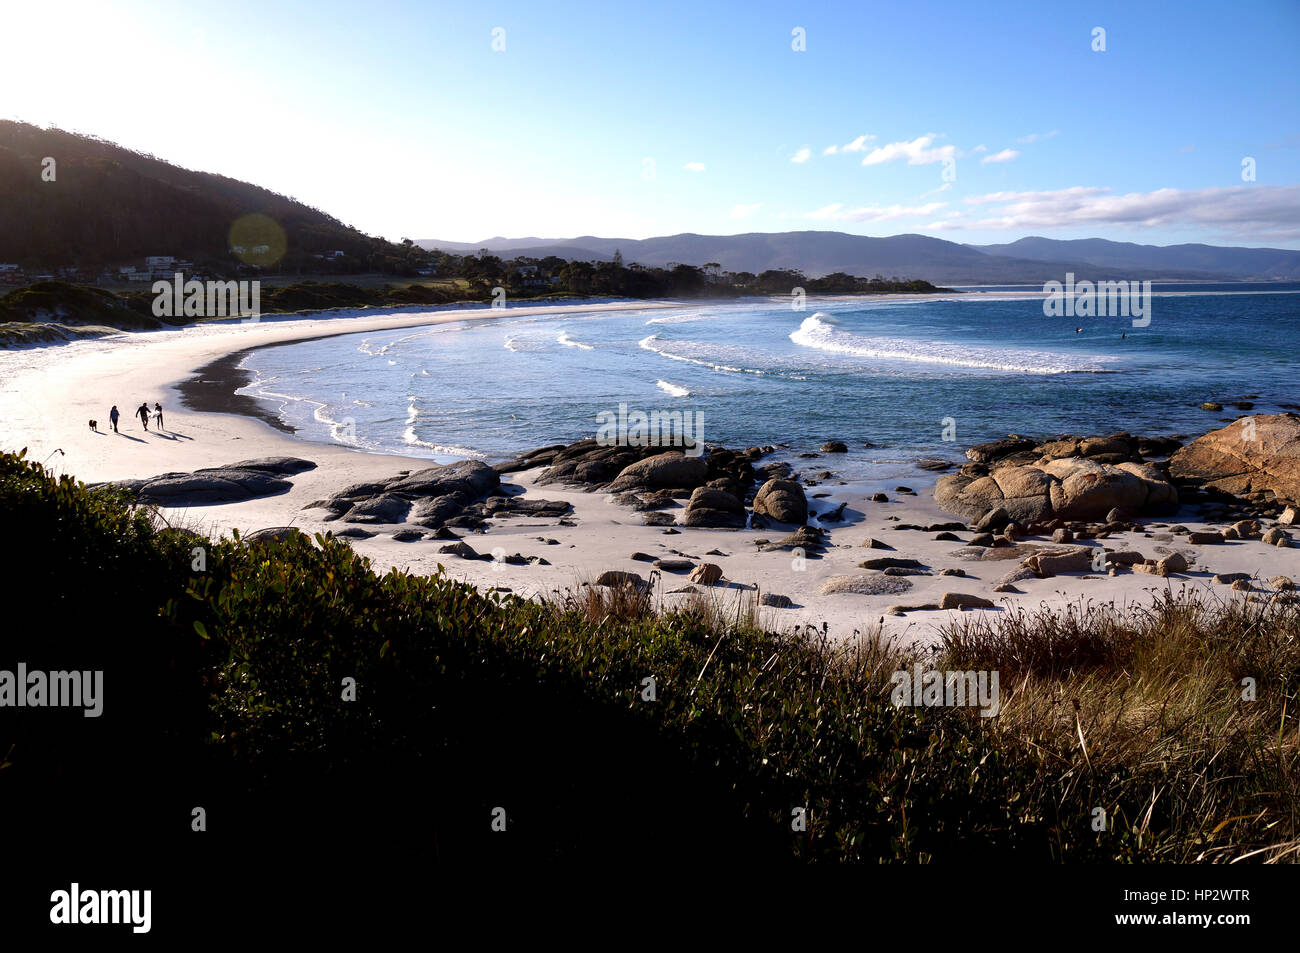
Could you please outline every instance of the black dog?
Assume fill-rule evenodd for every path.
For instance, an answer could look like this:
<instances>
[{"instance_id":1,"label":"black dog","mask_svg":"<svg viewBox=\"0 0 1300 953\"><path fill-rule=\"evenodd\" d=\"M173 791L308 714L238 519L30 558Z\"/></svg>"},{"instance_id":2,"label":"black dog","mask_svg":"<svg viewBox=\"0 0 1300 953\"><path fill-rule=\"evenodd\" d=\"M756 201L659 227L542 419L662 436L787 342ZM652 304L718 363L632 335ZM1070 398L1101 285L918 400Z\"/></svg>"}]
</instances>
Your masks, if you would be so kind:
<instances>
[{"instance_id":1,"label":"black dog","mask_svg":"<svg viewBox=\"0 0 1300 953\"><path fill-rule=\"evenodd\" d=\"M91 430L97 432L97 421L93 419L89 421L89 426Z\"/></svg>"}]
</instances>

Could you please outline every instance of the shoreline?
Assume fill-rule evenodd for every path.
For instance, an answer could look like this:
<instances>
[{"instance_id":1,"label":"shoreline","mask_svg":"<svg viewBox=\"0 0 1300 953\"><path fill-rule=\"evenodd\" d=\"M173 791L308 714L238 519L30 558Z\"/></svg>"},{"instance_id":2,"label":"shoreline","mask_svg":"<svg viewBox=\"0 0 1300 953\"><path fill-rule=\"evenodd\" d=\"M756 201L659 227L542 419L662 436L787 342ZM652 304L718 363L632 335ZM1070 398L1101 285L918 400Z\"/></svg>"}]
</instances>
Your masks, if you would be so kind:
<instances>
[{"instance_id":1,"label":"shoreline","mask_svg":"<svg viewBox=\"0 0 1300 953\"><path fill-rule=\"evenodd\" d=\"M762 624L777 629L823 625L837 638L880 627L887 636L931 645L941 627L973 616L956 610L914 612L900 618L884 615L890 605L937 602L942 592L970 593L994 599L1000 611L1063 608L1086 600L1147 605L1153 592L1187 584L1227 597L1224 587L1210 585L1208 572L1297 575L1297 552L1252 543L1195 549L1200 562L1193 577L1166 580L1129 573L1117 577L1061 576L1027 582L1016 595L995 595L990 588L1014 563L973 561L956 553L963 543L940 539L933 532L895 531L895 526L928 526L955 520L937 506L930 492L937 475L902 465L880 479L856 481L832 477L806 489L813 512L823 513L845 504L844 522L826 523L827 549L801 566L788 552L761 551L758 540L780 540L794 527L739 530L679 527L675 534L643 523L642 514L580 487L537 485L538 470L504 474L503 482L523 490L526 499L570 502L572 518L514 517L493 520L485 532L457 531L477 552L545 558L545 564L515 565L466 559L438 552L444 541L393 539L394 526L350 541L380 571L393 567L422 575L438 571L485 589L504 588L521 593L574 590L609 568L645 574L652 568L641 556L715 562L723 569L724 584L709 590L727 608L768 592L790 598L793 609L760 608ZM86 482L140 478L274 456L305 457L317 467L292 477L289 491L244 502L162 509L169 520L216 536L292 524L311 534L361 528L328 521L308 505L353 484L377 481L430 466L434 460L311 441L272 422L262 406L251 414L228 386L243 354L252 348L351 333L494 317L487 309L474 316L458 309L435 314L298 319L130 334L20 354L0 354L0 446L10 451L26 445L29 457ZM820 592L833 576L863 574L859 562L880 555L863 546L872 537L890 546L889 556L914 558L932 569L933 575L905 577L906 589L876 594ZM144 432L126 414L142 399L162 402L170 430ZM1106 545L1137 549L1150 556L1177 543L1148 538L1159 530L1146 533L1115 533ZM669 591L687 584L688 578L664 571L658 579L657 604L671 608L683 599ZM679 301L589 305L580 310L676 308ZM107 428L107 400L124 412L119 435ZM1164 524L1207 525L1185 509ZM836 469L834 454L815 460L816 469ZM919 495L899 495L895 484L910 485ZM537 313L572 314L572 305ZM939 575L943 569L961 569L966 576ZM86 418L99 420L98 434L87 427ZM876 492L888 494L889 502L872 502Z\"/></svg>"}]
</instances>

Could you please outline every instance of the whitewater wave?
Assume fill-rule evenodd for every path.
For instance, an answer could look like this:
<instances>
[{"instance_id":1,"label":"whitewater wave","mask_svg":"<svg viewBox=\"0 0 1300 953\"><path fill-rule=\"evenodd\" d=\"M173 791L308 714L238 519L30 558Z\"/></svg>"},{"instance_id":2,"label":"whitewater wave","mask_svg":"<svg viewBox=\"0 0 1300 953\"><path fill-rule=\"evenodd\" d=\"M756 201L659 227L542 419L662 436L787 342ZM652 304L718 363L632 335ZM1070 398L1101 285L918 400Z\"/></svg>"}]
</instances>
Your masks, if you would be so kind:
<instances>
[{"instance_id":1,"label":"whitewater wave","mask_svg":"<svg viewBox=\"0 0 1300 953\"><path fill-rule=\"evenodd\" d=\"M658 344L659 340L658 335L654 334L647 337L638 342L640 348L647 350L666 358L707 367L720 372L731 373L748 373L758 375L765 375L765 371L758 369L748 368L724 364L701 358L691 357L684 354L674 353L665 347ZM689 345L685 342L675 342L680 347Z\"/></svg>"},{"instance_id":2,"label":"whitewater wave","mask_svg":"<svg viewBox=\"0 0 1300 953\"><path fill-rule=\"evenodd\" d=\"M415 432L415 428L411 426L406 428L403 435L403 442L408 446L414 446L429 450L437 454L442 454L467 459L482 459L486 455L472 449L453 445L444 445L419 439Z\"/></svg>"},{"instance_id":3,"label":"whitewater wave","mask_svg":"<svg viewBox=\"0 0 1300 953\"><path fill-rule=\"evenodd\" d=\"M573 340L568 336L567 332L561 332L556 339L557 342L565 346L574 347L585 350L594 350L594 346Z\"/></svg>"},{"instance_id":4,"label":"whitewater wave","mask_svg":"<svg viewBox=\"0 0 1300 953\"><path fill-rule=\"evenodd\" d=\"M504 347L513 353L524 352L536 352L545 350L546 346L543 342L510 336L504 341Z\"/></svg>"},{"instance_id":5,"label":"whitewater wave","mask_svg":"<svg viewBox=\"0 0 1300 953\"><path fill-rule=\"evenodd\" d=\"M878 359L916 362L1037 374L1086 373L1117 373L1100 365L1110 358L1076 356L1064 353L1015 348L987 347L932 341L863 336L841 330L829 316L819 312L804 320L798 329L789 335L791 341L801 346L824 351Z\"/></svg>"},{"instance_id":6,"label":"whitewater wave","mask_svg":"<svg viewBox=\"0 0 1300 953\"><path fill-rule=\"evenodd\" d=\"M657 380L656 383L659 388L674 397L686 397L692 394L687 388L662 380Z\"/></svg>"},{"instance_id":7,"label":"whitewater wave","mask_svg":"<svg viewBox=\"0 0 1300 953\"><path fill-rule=\"evenodd\" d=\"M695 322L708 319L713 316L707 314L693 313L689 313L691 314L667 316L653 318L645 322L646 325L668 325Z\"/></svg>"}]
</instances>

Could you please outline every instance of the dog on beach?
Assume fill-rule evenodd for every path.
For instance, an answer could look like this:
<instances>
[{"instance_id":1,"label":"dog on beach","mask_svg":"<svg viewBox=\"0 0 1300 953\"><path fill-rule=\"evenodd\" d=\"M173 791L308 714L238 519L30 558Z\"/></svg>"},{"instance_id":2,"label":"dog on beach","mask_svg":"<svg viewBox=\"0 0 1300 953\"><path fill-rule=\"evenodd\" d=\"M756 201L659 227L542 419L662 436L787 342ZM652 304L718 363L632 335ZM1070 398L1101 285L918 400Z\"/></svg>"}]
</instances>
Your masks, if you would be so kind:
<instances>
[{"instance_id":1,"label":"dog on beach","mask_svg":"<svg viewBox=\"0 0 1300 953\"><path fill-rule=\"evenodd\" d=\"M92 431L98 432L97 427L97 420L91 419L89 422L89 426Z\"/></svg>"}]
</instances>

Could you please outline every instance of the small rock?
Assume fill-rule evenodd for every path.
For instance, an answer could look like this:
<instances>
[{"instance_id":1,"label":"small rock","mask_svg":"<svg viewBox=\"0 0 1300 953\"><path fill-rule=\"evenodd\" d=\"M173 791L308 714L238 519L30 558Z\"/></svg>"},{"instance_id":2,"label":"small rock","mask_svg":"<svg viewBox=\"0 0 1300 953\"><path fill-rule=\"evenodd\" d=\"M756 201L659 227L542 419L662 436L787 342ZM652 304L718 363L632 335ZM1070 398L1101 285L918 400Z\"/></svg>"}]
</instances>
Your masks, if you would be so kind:
<instances>
[{"instance_id":1,"label":"small rock","mask_svg":"<svg viewBox=\"0 0 1300 953\"><path fill-rule=\"evenodd\" d=\"M947 568L940 571L940 576L948 576L965 577L966 574L965 570L958 568Z\"/></svg>"},{"instance_id":2,"label":"small rock","mask_svg":"<svg viewBox=\"0 0 1300 953\"><path fill-rule=\"evenodd\" d=\"M885 503L889 502L888 496L884 493L875 493L870 498L872 502Z\"/></svg>"},{"instance_id":3,"label":"small rock","mask_svg":"<svg viewBox=\"0 0 1300 953\"><path fill-rule=\"evenodd\" d=\"M859 564L859 568L882 570L888 568L924 568L924 564L915 559L895 557L879 557L870 559Z\"/></svg>"},{"instance_id":4,"label":"small rock","mask_svg":"<svg viewBox=\"0 0 1300 953\"><path fill-rule=\"evenodd\" d=\"M1223 536L1217 532L1190 532L1187 536L1188 542L1194 545L1216 544L1224 541Z\"/></svg>"},{"instance_id":5,"label":"small rock","mask_svg":"<svg viewBox=\"0 0 1300 953\"><path fill-rule=\"evenodd\" d=\"M770 593L763 593L760 597L760 604L766 606L776 608L791 608L794 604L789 597L782 595Z\"/></svg>"},{"instance_id":6,"label":"small rock","mask_svg":"<svg viewBox=\"0 0 1300 953\"><path fill-rule=\"evenodd\" d=\"M1177 572L1184 572L1188 570L1189 566L1187 559L1180 553L1175 552L1165 556L1158 560L1158 564L1163 570L1162 576L1167 574Z\"/></svg>"},{"instance_id":7,"label":"small rock","mask_svg":"<svg viewBox=\"0 0 1300 953\"><path fill-rule=\"evenodd\" d=\"M711 585L719 581L723 575L722 568L712 563L702 563L693 569L690 575L691 581L704 584Z\"/></svg>"},{"instance_id":8,"label":"small rock","mask_svg":"<svg viewBox=\"0 0 1300 953\"><path fill-rule=\"evenodd\" d=\"M1217 574L1212 577L1212 581L1217 584L1225 585L1229 585L1250 579L1250 573L1224 573L1222 574Z\"/></svg>"},{"instance_id":9,"label":"small rock","mask_svg":"<svg viewBox=\"0 0 1300 953\"><path fill-rule=\"evenodd\" d=\"M969 594L948 592L942 595L939 603L940 609L995 608L994 603L982 597Z\"/></svg>"},{"instance_id":10,"label":"small rock","mask_svg":"<svg viewBox=\"0 0 1300 953\"><path fill-rule=\"evenodd\" d=\"M692 569L696 566L692 561L685 559L659 559L654 561L654 566L662 571L671 572L685 572Z\"/></svg>"},{"instance_id":11,"label":"small rock","mask_svg":"<svg viewBox=\"0 0 1300 953\"><path fill-rule=\"evenodd\" d=\"M643 588L646 584L644 579L637 573L615 570L606 570L599 575L594 584L598 586L614 588L625 586L631 586L637 588Z\"/></svg>"},{"instance_id":12,"label":"small rock","mask_svg":"<svg viewBox=\"0 0 1300 953\"><path fill-rule=\"evenodd\" d=\"M1283 575L1279 575L1268 580L1270 587L1280 591L1288 591L1296 588L1292 579Z\"/></svg>"},{"instance_id":13,"label":"small rock","mask_svg":"<svg viewBox=\"0 0 1300 953\"><path fill-rule=\"evenodd\" d=\"M874 538L868 538L861 543L860 546L875 549L891 550L894 548Z\"/></svg>"}]
</instances>

